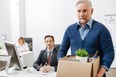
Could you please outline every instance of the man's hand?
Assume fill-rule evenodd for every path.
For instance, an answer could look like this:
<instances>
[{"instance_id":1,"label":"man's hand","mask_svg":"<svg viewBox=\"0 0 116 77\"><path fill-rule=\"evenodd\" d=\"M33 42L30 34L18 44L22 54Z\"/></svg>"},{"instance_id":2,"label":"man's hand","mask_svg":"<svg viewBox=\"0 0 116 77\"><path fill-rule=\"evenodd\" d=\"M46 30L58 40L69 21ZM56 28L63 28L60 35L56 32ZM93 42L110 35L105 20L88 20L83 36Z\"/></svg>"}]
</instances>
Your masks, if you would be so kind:
<instances>
[{"instance_id":1,"label":"man's hand","mask_svg":"<svg viewBox=\"0 0 116 77\"><path fill-rule=\"evenodd\" d=\"M103 77L104 73L105 75L106 69L104 67L101 67L96 77Z\"/></svg>"},{"instance_id":2,"label":"man's hand","mask_svg":"<svg viewBox=\"0 0 116 77\"><path fill-rule=\"evenodd\" d=\"M52 66L46 65L40 68L41 73L42 72L46 73L51 71L51 67Z\"/></svg>"}]
</instances>

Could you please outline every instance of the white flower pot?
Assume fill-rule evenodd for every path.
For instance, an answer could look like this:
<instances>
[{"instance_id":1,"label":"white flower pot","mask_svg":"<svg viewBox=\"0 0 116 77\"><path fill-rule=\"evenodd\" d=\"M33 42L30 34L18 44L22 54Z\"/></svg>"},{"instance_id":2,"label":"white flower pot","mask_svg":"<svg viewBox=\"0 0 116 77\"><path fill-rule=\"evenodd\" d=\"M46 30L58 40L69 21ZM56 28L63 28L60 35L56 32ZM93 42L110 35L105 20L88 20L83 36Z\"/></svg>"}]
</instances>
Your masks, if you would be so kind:
<instances>
[{"instance_id":1,"label":"white flower pot","mask_svg":"<svg viewBox=\"0 0 116 77\"><path fill-rule=\"evenodd\" d=\"M89 57L82 57L76 56L76 59L80 61L81 62L87 62L87 58Z\"/></svg>"}]
</instances>

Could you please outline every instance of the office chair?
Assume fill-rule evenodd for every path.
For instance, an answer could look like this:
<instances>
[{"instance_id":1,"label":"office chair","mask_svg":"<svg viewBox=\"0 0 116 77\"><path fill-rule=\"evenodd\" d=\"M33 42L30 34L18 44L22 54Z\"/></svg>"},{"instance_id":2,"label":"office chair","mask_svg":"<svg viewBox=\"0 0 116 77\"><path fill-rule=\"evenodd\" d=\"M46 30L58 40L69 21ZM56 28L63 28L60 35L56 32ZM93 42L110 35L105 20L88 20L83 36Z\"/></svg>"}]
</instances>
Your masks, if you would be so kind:
<instances>
[{"instance_id":1,"label":"office chair","mask_svg":"<svg viewBox=\"0 0 116 77\"><path fill-rule=\"evenodd\" d=\"M30 51L34 50L33 49L33 42L32 38L28 38L26 37L24 38L26 43L28 44L29 50Z\"/></svg>"},{"instance_id":2,"label":"office chair","mask_svg":"<svg viewBox=\"0 0 116 77\"><path fill-rule=\"evenodd\" d=\"M58 49L59 51L60 45L61 44L54 44L54 47Z\"/></svg>"}]
</instances>

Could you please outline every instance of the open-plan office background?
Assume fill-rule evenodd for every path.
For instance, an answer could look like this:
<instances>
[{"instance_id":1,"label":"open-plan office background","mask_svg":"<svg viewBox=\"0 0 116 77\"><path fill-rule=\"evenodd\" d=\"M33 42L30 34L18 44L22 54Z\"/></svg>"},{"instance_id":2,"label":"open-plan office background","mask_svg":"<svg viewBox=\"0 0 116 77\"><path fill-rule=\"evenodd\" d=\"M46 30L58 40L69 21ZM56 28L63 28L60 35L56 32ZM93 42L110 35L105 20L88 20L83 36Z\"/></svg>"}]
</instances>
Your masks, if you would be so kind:
<instances>
[{"instance_id":1,"label":"open-plan office background","mask_svg":"<svg viewBox=\"0 0 116 77\"><path fill-rule=\"evenodd\" d=\"M61 43L64 32L67 27L68 26L73 23L77 21L76 14L75 4L76 0L0 0L0 37L4 36L4 35L6 36L6 40L11 41L16 43L19 36L30 37L34 38L33 39L33 46L34 58L36 59L38 55L40 50L45 48L44 42L43 39L45 35L50 34L54 36L55 38L55 43L59 44ZM114 47L116 47L116 32L114 31L116 27L116 10L115 5L116 1L114 0L92 0L93 4L94 12L92 18L93 18L101 22L107 26L111 33L113 38ZM116 58L112 66L116 67ZM70 55L70 52L69 53Z\"/></svg>"}]
</instances>

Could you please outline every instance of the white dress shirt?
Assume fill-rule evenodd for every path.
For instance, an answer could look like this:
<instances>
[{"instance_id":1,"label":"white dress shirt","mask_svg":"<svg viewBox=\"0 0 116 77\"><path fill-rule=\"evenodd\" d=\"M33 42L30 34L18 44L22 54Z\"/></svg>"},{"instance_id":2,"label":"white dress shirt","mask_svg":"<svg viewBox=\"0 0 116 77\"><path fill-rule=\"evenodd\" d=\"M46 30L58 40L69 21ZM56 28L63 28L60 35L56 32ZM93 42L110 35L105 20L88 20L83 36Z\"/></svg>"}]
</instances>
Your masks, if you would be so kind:
<instances>
[{"instance_id":1,"label":"white dress shirt","mask_svg":"<svg viewBox=\"0 0 116 77\"><path fill-rule=\"evenodd\" d=\"M27 43L25 43L22 45L17 44L17 46L18 52L29 51L29 48Z\"/></svg>"}]
</instances>

